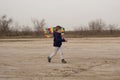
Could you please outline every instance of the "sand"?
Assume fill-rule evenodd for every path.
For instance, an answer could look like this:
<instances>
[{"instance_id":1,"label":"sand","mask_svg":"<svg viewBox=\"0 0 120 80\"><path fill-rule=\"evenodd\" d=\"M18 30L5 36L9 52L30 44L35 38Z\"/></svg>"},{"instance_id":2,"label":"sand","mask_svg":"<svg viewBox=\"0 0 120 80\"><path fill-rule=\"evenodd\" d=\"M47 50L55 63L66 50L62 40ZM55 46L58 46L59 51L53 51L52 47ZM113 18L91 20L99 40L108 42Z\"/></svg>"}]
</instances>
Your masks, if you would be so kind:
<instances>
[{"instance_id":1,"label":"sand","mask_svg":"<svg viewBox=\"0 0 120 80\"><path fill-rule=\"evenodd\" d=\"M53 47L52 46L52 39L0 39L0 80L120 80L120 39L119 37L117 38L69 38L67 43L63 43L62 47L64 52L65 59L66 59L68 63L66 64L62 64L60 60L60 56L59 53L52 59L52 63L48 63L47 60L48 55L52 52Z\"/></svg>"}]
</instances>

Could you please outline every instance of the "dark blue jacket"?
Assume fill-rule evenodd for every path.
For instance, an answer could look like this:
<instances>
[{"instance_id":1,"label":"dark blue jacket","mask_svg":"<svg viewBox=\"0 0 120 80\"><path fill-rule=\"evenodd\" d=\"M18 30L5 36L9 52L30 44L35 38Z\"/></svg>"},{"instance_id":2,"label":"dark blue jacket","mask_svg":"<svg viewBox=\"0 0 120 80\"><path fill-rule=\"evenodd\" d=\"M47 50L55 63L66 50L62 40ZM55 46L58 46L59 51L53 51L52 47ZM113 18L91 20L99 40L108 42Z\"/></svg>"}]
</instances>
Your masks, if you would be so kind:
<instances>
[{"instance_id":1,"label":"dark blue jacket","mask_svg":"<svg viewBox=\"0 0 120 80\"><path fill-rule=\"evenodd\" d=\"M62 38L61 33L59 33L55 31L54 31L53 35L54 39L54 45L53 43L54 47L61 47L63 41L64 43L65 41L66 40Z\"/></svg>"}]
</instances>

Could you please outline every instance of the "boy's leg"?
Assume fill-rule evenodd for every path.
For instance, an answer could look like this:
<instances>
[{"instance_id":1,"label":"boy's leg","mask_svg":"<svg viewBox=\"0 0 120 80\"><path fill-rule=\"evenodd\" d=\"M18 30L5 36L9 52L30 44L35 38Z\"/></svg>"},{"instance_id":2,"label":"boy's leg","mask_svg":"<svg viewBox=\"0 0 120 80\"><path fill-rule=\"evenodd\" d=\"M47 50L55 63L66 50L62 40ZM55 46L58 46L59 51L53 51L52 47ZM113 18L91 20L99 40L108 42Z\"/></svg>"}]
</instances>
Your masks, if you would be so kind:
<instances>
[{"instance_id":1,"label":"boy's leg","mask_svg":"<svg viewBox=\"0 0 120 80\"><path fill-rule=\"evenodd\" d=\"M49 56L51 58L56 55L56 54L59 49L59 47L54 47L52 54Z\"/></svg>"},{"instance_id":2,"label":"boy's leg","mask_svg":"<svg viewBox=\"0 0 120 80\"><path fill-rule=\"evenodd\" d=\"M60 54L61 60L64 59L64 55L61 47L59 47Z\"/></svg>"},{"instance_id":3,"label":"boy's leg","mask_svg":"<svg viewBox=\"0 0 120 80\"><path fill-rule=\"evenodd\" d=\"M61 59L62 64L63 63L67 63L64 59L64 55L61 47L59 48Z\"/></svg>"}]
</instances>

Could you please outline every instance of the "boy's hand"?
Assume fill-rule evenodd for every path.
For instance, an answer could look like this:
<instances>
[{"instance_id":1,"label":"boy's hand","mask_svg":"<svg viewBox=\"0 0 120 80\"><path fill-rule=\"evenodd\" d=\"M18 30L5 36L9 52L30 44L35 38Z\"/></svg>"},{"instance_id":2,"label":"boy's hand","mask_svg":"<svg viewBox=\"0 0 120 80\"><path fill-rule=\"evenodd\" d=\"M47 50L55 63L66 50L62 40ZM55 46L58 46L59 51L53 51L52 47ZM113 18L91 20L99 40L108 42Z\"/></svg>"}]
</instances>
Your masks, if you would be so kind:
<instances>
[{"instance_id":1,"label":"boy's hand","mask_svg":"<svg viewBox=\"0 0 120 80\"><path fill-rule=\"evenodd\" d=\"M66 40L65 38L65 42L69 42Z\"/></svg>"}]
</instances>

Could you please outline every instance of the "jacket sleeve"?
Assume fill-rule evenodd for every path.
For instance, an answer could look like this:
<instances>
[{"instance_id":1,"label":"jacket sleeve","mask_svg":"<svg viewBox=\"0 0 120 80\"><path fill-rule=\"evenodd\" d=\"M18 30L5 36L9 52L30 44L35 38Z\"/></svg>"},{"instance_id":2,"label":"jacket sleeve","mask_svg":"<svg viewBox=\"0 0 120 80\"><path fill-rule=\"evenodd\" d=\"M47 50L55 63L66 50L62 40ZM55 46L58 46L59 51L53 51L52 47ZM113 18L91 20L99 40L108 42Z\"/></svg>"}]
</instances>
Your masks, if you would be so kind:
<instances>
[{"instance_id":1,"label":"jacket sleeve","mask_svg":"<svg viewBox=\"0 0 120 80\"><path fill-rule=\"evenodd\" d=\"M62 41L63 42L67 41L63 38Z\"/></svg>"}]
</instances>

